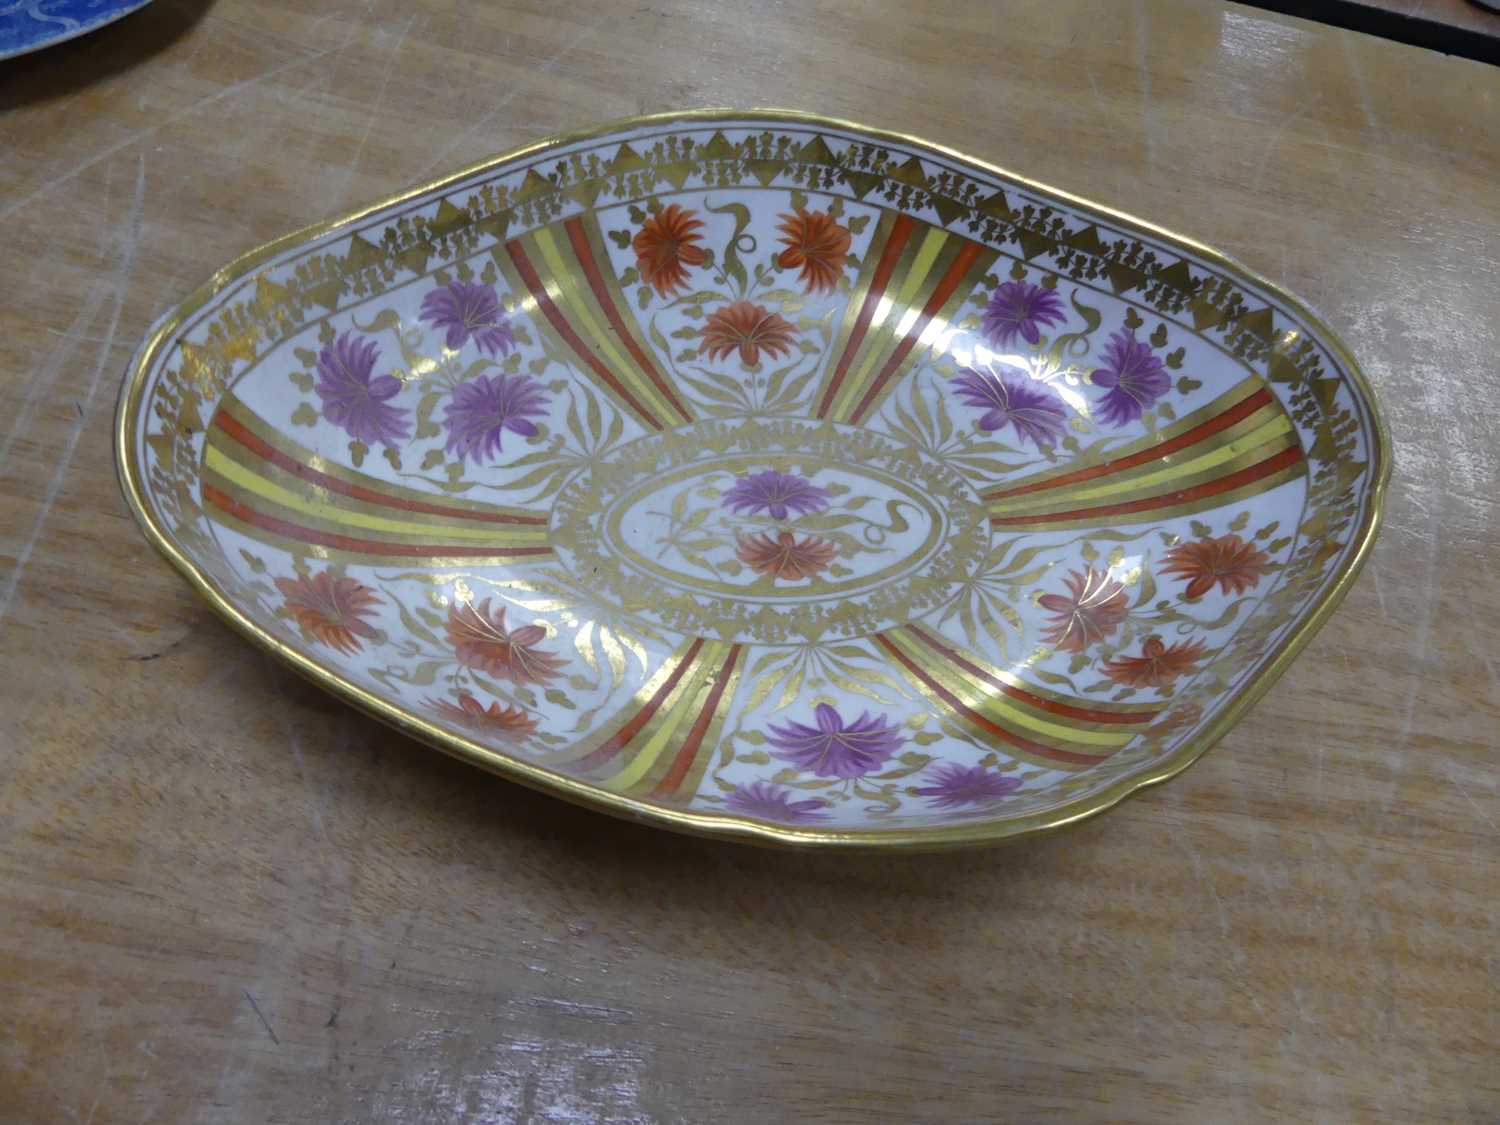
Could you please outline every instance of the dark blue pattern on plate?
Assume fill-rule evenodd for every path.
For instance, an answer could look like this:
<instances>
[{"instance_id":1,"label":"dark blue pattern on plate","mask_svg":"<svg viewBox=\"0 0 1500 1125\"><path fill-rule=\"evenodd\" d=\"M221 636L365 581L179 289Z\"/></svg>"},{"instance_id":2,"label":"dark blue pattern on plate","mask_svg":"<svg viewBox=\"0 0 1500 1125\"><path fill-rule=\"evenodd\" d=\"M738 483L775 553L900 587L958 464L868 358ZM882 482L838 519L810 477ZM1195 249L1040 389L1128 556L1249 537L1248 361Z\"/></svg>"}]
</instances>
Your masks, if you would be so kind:
<instances>
[{"instance_id":1,"label":"dark blue pattern on plate","mask_svg":"<svg viewBox=\"0 0 1500 1125\"><path fill-rule=\"evenodd\" d=\"M34 50L81 35L111 22L145 5L150 0L8 0L0 0L0 59Z\"/></svg>"}]
</instances>

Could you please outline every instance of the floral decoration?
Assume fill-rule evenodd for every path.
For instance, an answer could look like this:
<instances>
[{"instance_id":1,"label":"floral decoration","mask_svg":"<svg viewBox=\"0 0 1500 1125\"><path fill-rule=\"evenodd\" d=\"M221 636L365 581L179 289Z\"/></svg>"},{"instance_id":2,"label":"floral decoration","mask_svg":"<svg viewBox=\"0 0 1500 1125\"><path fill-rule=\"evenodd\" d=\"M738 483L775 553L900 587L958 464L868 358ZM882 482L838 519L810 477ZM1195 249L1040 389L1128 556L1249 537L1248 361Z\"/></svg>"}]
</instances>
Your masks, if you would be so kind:
<instances>
[{"instance_id":1,"label":"floral decoration","mask_svg":"<svg viewBox=\"0 0 1500 1125\"><path fill-rule=\"evenodd\" d=\"M507 627L505 606L490 610L490 598L476 606L467 603L451 606L446 623L447 636L459 661L472 669L518 684L544 683L559 676L567 663L551 652L538 647L547 635L545 628L534 624L512 630Z\"/></svg>"},{"instance_id":2,"label":"floral decoration","mask_svg":"<svg viewBox=\"0 0 1500 1125\"><path fill-rule=\"evenodd\" d=\"M643 223L632 244L637 257L637 268L643 281L654 288L660 296L672 295L688 283L688 268L702 266L707 259L700 232L704 225L695 212L670 203Z\"/></svg>"},{"instance_id":3,"label":"floral decoration","mask_svg":"<svg viewBox=\"0 0 1500 1125\"><path fill-rule=\"evenodd\" d=\"M785 248L777 258L777 265L783 269L800 269L799 279L809 294L832 294L844 271L852 239L850 230L839 223L825 211L810 211L799 207L794 213L780 215L781 242Z\"/></svg>"},{"instance_id":4,"label":"floral decoration","mask_svg":"<svg viewBox=\"0 0 1500 1125\"><path fill-rule=\"evenodd\" d=\"M774 538L766 533L750 535L739 541L737 552L738 558L756 572L770 577L774 580L793 582L813 577L827 568L837 556L836 548L825 540L813 535L798 539L789 531L778 531Z\"/></svg>"},{"instance_id":5,"label":"floral decoration","mask_svg":"<svg viewBox=\"0 0 1500 1125\"><path fill-rule=\"evenodd\" d=\"M410 436L409 411L389 404L401 389L401 381L389 374L371 378L380 353L377 344L346 331L320 352L317 361L318 379L315 389L322 402L324 416L330 423L343 429L355 440L370 446L381 443L391 447Z\"/></svg>"},{"instance_id":6,"label":"floral decoration","mask_svg":"<svg viewBox=\"0 0 1500 1125\"><path fill-rule=\"evenodd\" d=\"M445 413L445 425L448 432L447 451L480 464L491 460L503 450L503 438L507 431L522 437L532 437L538 432L536 424L529 419L546 415L549 400L540 384L527 376L502 374L497 376L480 375L456 387Z\"/></svg>"},{"instance_id":7,"label":"floral decoration","mask_svg":"<svg viewBox=\"0 0 1500 1125\"><path fill-rule=\"evenodd\" d=\"M1010 425L1018 438L1028 440L1039 449L1051 447L1065 434L1067 413L1062 401L1046 386L1025 376L1004 377L992 371L965 368L951 381L959 398L968 405L984 411L978 422L980 429L993 432Z\"/></svg>"},{"instance_id":8,"label":"floral decoration","mask_svg":"<svg viewBox=\"0 0 1500 1125\"><path fill-rule=\"evenodd\" d=\"M516 347L516 337L493 286L481 283L457 280L433 290L426 295L420 308L420 318L436 330L445 332L444 344L448 349L457 350L472 338L479 349L489 355L506 355Z\"/></svg>"},{"instance_id":9,"label":"floral decoration","mask_svg":"<svg viewBox=\"0 0 1500 1125\"><path fill-rule=\"evenodd\" d=\"M285 605L302 631L315 640L347 655L360 651L363 641L375 639L379 635L366 619L381 600L369 587L352 578L336 575L326 570L315 574L275 578L275 584L285 600Z\"/></svg>"},{"instance_id":10,"label":"floral decoration","mask_svg":"<svg viewBox=\"0 0 1500 1125\"><path fill-rule=\"evenodd\" d=\"M984 311L982 329L987 340L996 347L1011 347L1018 338L1034 346L1040 343L1040 329L1062 324L1067 317L1061 297L1052 289L1025 281L1013 280L1000 284L989 299Z\"/></svg>"},{"instance_id":11,"label":"floral decoration","mask_svg":"<svg viewBox=\"0 0 1500 1125\"><path fill-rule=\"evenodd\" d=\"M906 741L899 728L884 716L864 712L852 722L846 722L837 709L825 702L815 706L813 725L796 722L769 726L769 742L776 748L774 756L821 777L858 778L880 770Z\"/></svg>"},{"instance_id":12,"label":"floral decoration","mask_svg":"<svg viewBox=\"0 0 1500 1125\"><path fill-rule=\"evenodd\" d=\"M741 364L752 368L759 364L762 351L773 357L789 356L795 341L796 328L778 314L770 312L762 305L741 299L717 309L708 315L702 330L703 352L709 359L720 360L737 350Z\"/></svg>"},{"instance_id":13,"label":"floral decoration","mask_svg":"<svg viewBox=\"0 0 1500 1125\"><path fill-rule=\"evenodd\" d=\"M827 509L831 498L826 490L813 484L804 477L768 470L761 473L739 477L722 498L722 506L743 513L754 514L767 513L777 520L786 520L791 513L803 515Z\"/></svg>"},{"instance_id":14,"label":"floral decoration","mask_svg":"<svg viewBox=\"0 0 1500 1125\"><path fill-rule=\"evenodd\" d=\"M1166 553L1160 573L1185 579L1187 583L1182 595L1189 599L1201 598L1217 585L1224 594L1242 594L1256 587L1272 565L1269 555L1236 533L1215 537L1211 536L1178 544Z\"/></svg>"}]
</instances>

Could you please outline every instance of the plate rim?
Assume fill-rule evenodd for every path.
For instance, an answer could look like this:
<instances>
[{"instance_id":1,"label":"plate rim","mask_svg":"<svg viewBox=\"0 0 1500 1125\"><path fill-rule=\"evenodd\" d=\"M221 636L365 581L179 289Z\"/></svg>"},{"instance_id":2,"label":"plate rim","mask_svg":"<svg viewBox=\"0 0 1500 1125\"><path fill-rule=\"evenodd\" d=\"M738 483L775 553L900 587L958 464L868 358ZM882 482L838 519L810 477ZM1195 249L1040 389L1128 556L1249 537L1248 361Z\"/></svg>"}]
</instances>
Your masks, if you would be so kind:
<instances>
[{"instance_id":1,"label":"plate rim","mask_svg":"<svg viewBox=\"0 0 1500 1125\"><path fill-rule=\"evenodd\" d=\"M743 109L720 107L664 111L618 118L520 145L336 216L309 224L243 253L224 266L154 323L128 364L116 407L114 446L117 476L128 507L148 540L226 623L309 681L374 718L427 745L507 779L592 810L694 836L785 847L872 851L935 851L1039 838L1099 816L1132 796L1179 776L1218 743L1274 685L1342 602L1367 561L1380 528L1393 464L1389 427L1369 379L1344 341L1308 304L1233 257L1182 234L922 137L817 113L774 107ZM500 753L429 722L328 669L272 635L237 608L195 562L178 549L150 509L134 436L148 371L181 322L271 257L415 198L555 148L658 124L729 121L812 125L856 133L875 141L929 152L1108 219L1138 233L1181 247L1272 295L1316 333L1321 344L1337 359L1368 407L1372 423L1370 498L1354 547L1319 604L1281 639L1267 664L1236 693L1214 721L1148 769L1047 810L1022 817L922 827L857 829L780 826L729 814L676 809L619 794Z\"/></svg>"}]
</instances>

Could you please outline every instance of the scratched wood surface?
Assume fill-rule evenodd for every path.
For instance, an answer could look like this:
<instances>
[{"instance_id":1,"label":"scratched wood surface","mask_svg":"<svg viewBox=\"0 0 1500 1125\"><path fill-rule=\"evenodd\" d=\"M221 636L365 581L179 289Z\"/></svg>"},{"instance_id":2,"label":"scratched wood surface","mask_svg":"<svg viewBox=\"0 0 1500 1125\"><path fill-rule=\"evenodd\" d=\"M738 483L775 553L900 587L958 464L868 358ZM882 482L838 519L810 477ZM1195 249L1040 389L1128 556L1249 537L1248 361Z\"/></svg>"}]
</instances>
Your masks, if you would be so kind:
<instances>
[{"instance_id":1,"label":"scratched wood surface","mask_svg":"<svg viewBox=\"0 0 1500 1125\"><path fill-rule=\"evenodd\" d=\"M1496 1121L1500 1112L1500 566L1495 406L1500 386L1500 70L1210 0L1038 0L937 9L907 2L460 4L447 0L159 0L140 14L64 48L0 66L0 1099L5 1123L726 1122L1107 1121ZM549 132L647 109L781 103L925 135L1216 244L1313 301L1366 363L1394 432L1397 464L1386 529L1364 578L1289 676L1187 776L1073 832L1001 851L879 859L770 853L671 837L573 809L446 760L337 705L231 635L143 543L117 496L109 443L112 403L129 354L152 320L233 255L297 226Z\"/></svg>"}]
</instances>

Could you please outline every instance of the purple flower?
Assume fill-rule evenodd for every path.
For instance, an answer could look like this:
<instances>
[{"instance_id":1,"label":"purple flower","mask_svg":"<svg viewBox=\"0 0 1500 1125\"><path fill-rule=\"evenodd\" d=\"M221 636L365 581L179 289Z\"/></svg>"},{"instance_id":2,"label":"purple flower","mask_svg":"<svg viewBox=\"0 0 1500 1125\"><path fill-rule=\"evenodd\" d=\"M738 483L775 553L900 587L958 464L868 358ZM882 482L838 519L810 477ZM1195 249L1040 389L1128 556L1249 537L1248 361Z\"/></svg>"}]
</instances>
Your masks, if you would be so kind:
<instances>
[{"instance_id":1,"label":"purple flower","mask_svg":"<svg viewBox=\"0 0 1500 1125\"><path fill-rule=\"evenodd\" d=\"M731 792L725 804L730 809L763 819L790 822L802 822L827 819L823 803L815 799L792 800L792 793L784 787L765 781L756 781L740 786Z\"/></svg>"},{"instance_id":2,"label":"purple flower","mask_svg":"<svg viewBox=\"0 0 1500 1125\"><path fill-rule=\"evenodd\" d=\"M991 296L983 316L982 332L995 347L1011 345L1018 335L1033 346L1041 341L1038 325L1049 326L1063 323L1066 317L1062 300L1053 289L1022 281L1007 281L999 286Z\"/></svg>"},{"instance_id":3,"label":"purple flower","mask_svg":"<svg viewBox=\"0 0 1500 1125\"><path fill-rule=\"evenodd\" d=\"M986 411L977 424L983 430L994 431L1010 424L1019 438L1028 438L1039 448L1052 445L1063 436L1066 426L1066 410L1060 399L1046 386L1027 377L1006 379L992 372L965 367L952 382L957 394L966 404Z\"/></svg>"},{"instance_id":4,"label":"purple flower","mask_svg":"<svg viewBox=\"0 0 1500 1125\"><path fill-rule=\"evenodd\" d=\"M1118 427L1138 421L1145 410L1170 389L1171 380L1162 363L1148 344L1135 340L1132 332L1122 329L1111 334L1103 354L1104 366L1093 371L1090 380L1098 386L1110 389L1096 404L1100 418Z\"/></svg>"},{"instance_id":5,"label":"purple flower","mask_svg":"<svg viewBox=\"0 0 1500 1125\"><path fill-rule=\"evenodd\" d=\"M522 375L502 375L494 377L481 375L454 388L451 404L446 407L445 422L450 436L445 449L461 458L471 457L477 465L489 459L503 448L503 433L507 430L523 436L533 436L538 428L526 417L544 415L547 411L548 399L537 381Z\"/></svg>"},{"instance_id":6,"label":"purple flower","mask_svg":"<svg viewBox=\"0 0 1500 1125\"><path fill-rule=\"evenodd\" d=\"M856 720L846 725L836 709L820 702L815 709L816 727L792 722L783 727L770 725L771 736L769 740L780 752L776 756L823 777L856 778L877 770L906 742L898 727L882 716L872 716L866 711Z\"/></svg>"},{"instance_id":7,"label":"purple flower","mask_svg":"<svg viewBox=\"0 0 1500 1125\"><path fill-rule=\"evenodd\" d=\"M380 349L372 342L347 332L321 350L316 365L320 377L314 388L322 401L324 418L343 429L353 438L369 446L379 442L393 447L395 440L409 437L408 410L389 405L388 401L401 390L401 381L390 374L371 379Z\"/></svg>"},{"instance_id":8,"label":"purple flower","mask_svg":"<svg viewBox=\"0 0 1500 1125\"><path fill-rule=\"evenodd\" d=\"M446 348L457 350L472 336L480 349L490 355L505 355L516 346L515 337L508 319L502 310L494 288L487 284L456 281L427 293L421 306L420 317L435 329L446 329Z\"/></svg>"},{"instance_id":9,"label":"purple flower","mask_svg":"<svg viewBox=\"0 0 1500 1125\"><path fill-rule=\"evenodd\" d=\"M731 488L724 494L721 504L738 512L755 514L766 510L777 520L787 519L789 511L802 515L821 510L829 505L830 497L826 491L800 476L769 470L758 474L739 477Z\"/></svg>"},{"instance_id":10,"label":"purple flower","mask_svg":"<svg viewBox=\"0 0 1500 1125\"><path fill-rule=\"evenodd\" d=\"M988 803L1014 792L1022 787L1023 783L1020 778L1006 776L982 766L967 767L949 762L937 768L935 784L914 789L913 793L929 798L932 807L943 809L953 809L971 805Z\"/></svg>"}]
</instances>

